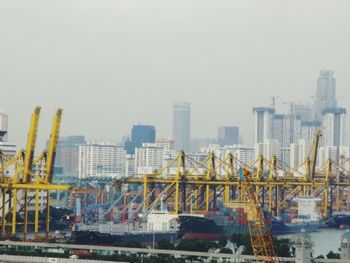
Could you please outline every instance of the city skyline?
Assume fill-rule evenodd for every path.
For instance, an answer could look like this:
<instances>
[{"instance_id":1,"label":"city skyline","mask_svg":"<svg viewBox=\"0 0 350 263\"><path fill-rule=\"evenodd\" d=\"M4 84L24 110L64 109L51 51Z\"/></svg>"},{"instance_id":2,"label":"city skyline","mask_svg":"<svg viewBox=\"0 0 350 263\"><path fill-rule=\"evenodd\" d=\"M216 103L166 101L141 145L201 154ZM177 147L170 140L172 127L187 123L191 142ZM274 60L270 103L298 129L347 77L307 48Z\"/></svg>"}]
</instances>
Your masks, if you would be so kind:
<instances>
[{"instance_id":1,"label":"city skyline","mask_svg":"<svg viewBox=\"0 0 350 263\"><path fill-rule=\"evenodd\" d=\"M256 105L271 105L270 96L277 96L276 107L286 107L282 102L291 101L312 102L321 68L333 69L337 82L338 102L348 109L350 78L348 77L350 40L343 32L349 32L350 22L347 18L350 5L348 1L325 2L313 1L295 1L286 5L272 1L222 1L218 4L211 1L190 2L186 1L153 1L147 4L142 1L117 3L113 1L106 5L89 1L80 2L80 9L59 2L50 4L39 0L41 9L27 3L17 4L13 1L5 1L0 4L0 30L2 34L0 72L0 85L3 92L0 101L0 107L6 109L9 116L9 140L23 146L26 139L29 115L36 104L43 108L38 144L42 148L49 135L47 127L56 108L64 108L61 135L84 134L89 138L116 141L129 132L129 127L139 122L155 125L163 138L172 136L171 106L174 101L189 101L192 105L192 138L215 138L217 127L227 125L238 125L247 144L253 141L251 108ZM20 15L28 13L32 16Z\"/></svg>"},{"instance_id":2,"label":"city skyline","mask_svg":"<svg viewBox=\"0 0 350 263\"><path fill-rule=\"evenodd\" d=\"M292 101L279 103L275 100L281 98L276 96L267 96L270 101L270 106L267 102L266 106L256 107L252 107L253 111L258 110L269 111L273 109L274 112L280 112L276 115L277 119L282 114L289 114L290 109ZM245 145L254 146L256 142L256 139L254 139L254 123L254 114L252 114L250 123L248 126L250 130L244 134L240 138L240 143ZM107 141L115 143L122 143L124 137L125 139L125 134L119 138L114 138L110 139L106 138L94 138L80 132L72 134L63 133L62 136L66 136L83 135L91 141L101 141L99 142ZM313 106L317 104L318 101L315 95L312 100L304 106L304 104L297 103L301 100L296 100L295 105L293 104L294 108L300 107L300 114L298 110L294 110L303 117L306 113L307 116L310 112L305 112L305 107L311 107L315 112L317 107ZM234 125L238 127L243 130L246 130L247 127L244 128L244 126L236 123L227 123L216 127L216 133L211 136L201 136L203 137L190 136L190 145L192 140L201 139L207 140L212 139L217 139L217 129L221 127L227 126ZM132 126L138 125L149 126L153 126L157 131L157 138L174 138L174 131L167 135L164 135L164 131L160 130L157 126L141 120L137 122L139 124L133 124ZM334 91L333 100L336 100L334 105L339 106L337 102L338 96L335 94L337 89L335 84L334 87ZM319 91L319 84L320 79L319 78L316 80L315 91L316 95ZM173 102L172 106L172 110L173 110L171 119L173 123L174 113L174 105L178 102ZM10 143L18 143L18 142L11 140L11 133L10 131L7 139L8 139ZM7 126L9 126L9 130L11 131L11 116L9 116L10 121L7 120ZM330 70L320 69L319 73L320 75L325 74L325 72ZM349 144L350 138L345 137L345 145ZM2 112L8 116L8 113L6 109L2 109ZM39 141L38 144L40 146L45 147L44 143ZM190 126L193 126L192 117L191 118ZM334 71L330 69L333 78ZM312 126L312 121L319 121L312 118L311 123ZM346 127L348 127L350 123L346 122ZM40 125L39 127L39 139L40 137ZM18 145L19 149L21 146L19 143ZM281 112L281 108L285 110ZM190 108L192 108L189 101ZM339 105L342 107L345 105ZM348 117L346 114L346 120ZM272 133L272 130L268 132ZM248 138L247 134L250 136ZM23 144L22 148L25 146ZM190 114L191 116L191 109Z\"/></svg>"}]
</instances>

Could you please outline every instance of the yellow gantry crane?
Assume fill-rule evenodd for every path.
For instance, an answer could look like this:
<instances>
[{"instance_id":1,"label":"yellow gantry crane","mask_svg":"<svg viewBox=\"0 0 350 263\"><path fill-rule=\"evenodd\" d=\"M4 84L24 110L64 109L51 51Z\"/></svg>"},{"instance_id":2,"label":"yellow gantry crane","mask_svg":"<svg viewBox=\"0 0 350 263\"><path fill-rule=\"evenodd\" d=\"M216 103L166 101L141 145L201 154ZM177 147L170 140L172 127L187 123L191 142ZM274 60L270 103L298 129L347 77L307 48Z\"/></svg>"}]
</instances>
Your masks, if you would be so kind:
<instances>
[{"instance_id":1,"label":"yellow gantry crane","mask_svg":"<svg viewBox=\"0 0 350 263\"><path fill-rule=\"evenodd\" d=\"M295 197L307 195L323 199L321 210L326 217L334 202L334 189L350 188L350 180L336 175L337 170L345 171L334 162L329 160L325 165L319 165L318 170L314 172L314 180L311 173L315 158L305 162L300 167L292 168L287 171L282 168L280 161L274 155L270 161L261 156L251 164L243 164L229 153L223 160L211 153L200 161L196 160L181 151L177 156L161 169L153 173L143 175L139 177L127 178L119 181L130 184L143 184L143 196L146 207L152 207L153 197L148 194L156 188L160 191L166 190L164 196L170 211L175 214L185 213L189 210L199 213L217 209L215 205L216 200L222 200L225 205L232 208L238 208L247 187L247 182L241 179L238 172L240 168L246 168L254 173L249 184L253 187L261 205L275 215L279 214L281 210L285 209Z\"/></svg>"},{"instance_id":2,"label":"yellow gantry crane","mask_svg":"<svg viewBox=\"0 0 350 263\"><path fill-rule=\"evenodd\" d=\"M35 147L37 135L38 126L41 108L36 106L34 113L32 114L29 133L28 134L27 145L25 153L24 162L24 169L23 174L22 183L26 184L30 183L31 178L29 173L32 169L34 154ZM24 218L25 216L24 223L24 235L23 239L26 240L28 229L28 205L29 207L28 200L28 191L26 188L24 191ZM18 190L14 189L13 198L14 198L13 207L13 220L16 220L16 205L17 191ZM12 233L16 232L13 228ZM15 222L12 226L15 227Z\"/></svg>"},{"instance_id":3,"label":"yellow gantry crane","mask_svg":"<svg viewBox=\"0 0 350 263\"><path fill-rule=\"evenodd\" d=\"M48 150L43 151L39 156L34 157L35 147L38 127L40 112L40 107L36 107L31 117L30 127L27 142L26 149L18 152L16 155L10 158L1 156L1 160L7 158L5 163L2 161L0 168L0 174L1 178L0 186L2 193L2 205L1 209L2 223L2 237L6 238L6 227L9 223L11 227L11 236L16 236L17 230L17 218L19 213L23 210L24 219L23 226L23 239L26 240L28 232L28 223L29 225L28 214L29 204L34 198L35 202L35 218L34 226L35 240L38 236L39 224L39 196L41 191L46 191L46 240L49 236L49 226L50 216L49 211L50 199L49 190L68 190L71 188L66 185L52 185L53 168L59 133L62 113L62 109L58 109L54 117ZM34 196L29 197L29 193L32 193L35 192ZM11 221L7 222L10 217ZM5 196L8 192L8 197Z\"/></svg>"}]
</instances>

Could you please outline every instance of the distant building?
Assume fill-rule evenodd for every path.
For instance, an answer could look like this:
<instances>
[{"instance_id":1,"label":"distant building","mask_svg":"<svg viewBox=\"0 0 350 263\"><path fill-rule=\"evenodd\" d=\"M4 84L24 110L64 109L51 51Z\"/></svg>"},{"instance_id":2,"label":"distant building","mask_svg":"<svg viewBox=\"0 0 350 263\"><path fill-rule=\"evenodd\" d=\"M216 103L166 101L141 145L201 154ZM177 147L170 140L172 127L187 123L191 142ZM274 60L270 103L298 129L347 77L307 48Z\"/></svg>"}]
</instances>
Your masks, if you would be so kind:
<instances>
[{"instance_id":1,"label":"distant building","mask_svg":"<svg viewBox=\"0 0 350 263\"><path fill-rule=\"evenodd\" d=\"M156 145L158 144L152 143L154 144L149 143L145 143L140 147L136 148L135 155L135 165L137 168L137 172L138 174L147 173L151 173L157 170L160 170L163 166L163 155L164 149Z\"/></svg>"},{"instance_id":2,"label":"distant building","mask_svg":"<svg viewBox=\"0 0 350 263\"><path fill-rule=\"evenodd\" d=\"M0 141L0 150L4 155L9 156L11 157L16 155L17 148L16 145L11 143L5 142Z\"/></svg>"},{"instance_id":3,"label":"distant building","mask_svg":"<svg viewBox=\"0 0 350 263\"><path fill-rule=\"evenodd\" d=\"M324 165L329 159L333 161L336 161L339 155L338 148L339 147L331 146L320 146L318 150L318 156L317 165L320 166Z\"/></svg>"},{"instance_id":4,"label":"distant building","mask_svg":"<svg viewBox=\"0 0 350 263\"><path fill-rule=\"evenodd\" d=\"M267 139L271 139L272 138L273 130L273 121L275 112L275 108L263 107L255 107L253 108L254 118L254 143L265 143L263 142Z\"/></svg>"},{"instance_id":5,"label":"distant building","mask_svg":"<svg viewBox=\"0 0 350 263\"><path fill-rule=\"evenodd\" d=\"M312 140L314 137L318 129L321 128L321 122L317 120L312 120L314 121L302 121L301 126L301 139L310 140Z\"/></svg>"},{"instance_id":6,"label":"distant building","mask_svg":"<svg viewBox=\"0 0 350 263\"><path fill-rule=\"evenodd\" d=\"M218 143L220 146L229 145L238 145L239 143L239 127L233 126L227 126L223 127L219 127L218 130L218 135L217 139Z\"/></svg>"},{"instance_id":7,"label":"distant building","mask_svg":"<svg viewBox=\"0 0 350 263\"><path fill-rule=\"evenodd\" d=\"M1 111L0 112L0 150L2 154L11 157L17 154L16 153L17 148L15 144L11 143L8 142L8 116L5 112Z\"/></svg>"},{"instance_id":8,"label":"distant building","mask_svg":"<svg viewBox=\"0 0 350 263\"><path fill-rule=\"evenodd\" d=\"M0 110L0 140L1 142L5 142L7 141L8 125L8 116L5 112L1 112Z\"/></svg>"},{"instance_id":9,"label":"distant building","mask_svg":"<svg viewBox=\"0 0 350 263\"><path fill-rule=\"evenodd\" d=\"M59 138L57 146L55 162L55 167L60 167L63 175L78 175L79 155L79 146L85 144L85 136L63 136Z\"/></svg>"},{"instance_id":10,"label":"distant building","mask_svg":"<svg viewBox=\"0 0 350 263\"><path fill-rule=\"evenodd\" d=\"M95 176L100 177L121 177L125 176L126 153L122 145L106 143L95 143L91 142L84 145L79 146L79 179Z\"/></svg>"},{"instance_id":11,"label":"distant building","mask_svg":"<svg viewBox=\"0 0 350 263\"><path fill-rule=\"evenodd\" d=\"M212 138L194 138L192 139L191 140L191 152L193 153L201 151L202 148L206 148L207 147L211 144L215 144L217 141L216 139Z\"/></svg>"},{"instance_id":12,"label":"distant building","mask_svg":"<svg viewBox=\"0 0 350 263\"><path fill-rule=\"evenodd\" d=\"M324 110L328 108L336 108L337 106L336 95L336 81L332 74L334 74L333 70L321 70L320 75L317 81L317 89L316 96L314 104L314 111L316 120L321 120L323 110Z\"/></svg>"},{"instance_id":13,"label":"distant building","mask_svg":"<svg viewBox=\"0 0 350 263\"><path fill-rule=\"evenodd\" d=\"M196 153L197 157L199 156L203 157L203 153L205 154L204 157L205 157L211 152L213 152L216 158L220 159L223 163L225 160L230 152L235 160L233 163L235 169L241 168L253 163L255 159L255 155L254 148L248 147L244 145L226 145L222 147L221 148L219 144L210 144L209 146L205 148L203 147L199 153ZM221 170L219 170L221 174L225 174L224 168L223 166ZM221 167L221 165L218 166Z\"/></svg>"},{"instance_id":14,"label":"distant building","mask_svg":"<svg viewBox=\"0 0 350 263\"><path fill-rule=\"evenodd\" d=\"M175 140L171 138L166 138L162 139L158 139L156 142L156 146L160 148L163 148L165 150L169 150L174 151L175 149Z\"/></svg>"},{"instance_id":15,"label":"distant building","mask_svg":"<svg viewBox=\"0 0 350 263\"><path fill-rule=\"evenodd\" d=\"M230 150L234 158L235 159L239 161L240 162L235 162L236 169L239 168L249 165L253 163L255 159L255 153L254 148L249 147L242 145L234 145Z\"/></svg>"},{"instance_id":16,"label":"distant building","mask_svg":"<svg viewBox=\"0 0 350 263\"><path fill-rule=\"evenodd\" d=\"M128 154L134 154L135 152L135 148L140 147L141 147L143 143L155 143L156 135L156 131L154 126L152 125L145 125L137 124L139 125L135 125L132 127L131 136L131 140L129 140L129 139L125 142L124 147Z\"/></svg>"},{"instance_id":17,"label":"distant building","mask_svg":"<svg viewBox=\"0 0 350 263\"><path fill-rule=\"evenodd\" d=\"M135 174L135 155L129 154L127 154L126 157L125 171L125 175L128 177L133 177Z\"/></svg>"},{"instance_id":18,"label":"distant building","mask_svg":"<svg viewBox=\"0 0 350 263\"><path fill-rule=\"evenodd\" d=\"M182 150L186 152L190 152L191 128L191 104L189 103L182 102L178 102L173 104L173 137L175 141L175 147L176 151L180 151Z\"/></svg>"},{"instance_id":19,"label":"distant building","mask_svg":"<svg viewBox=\"0 0 350 263\"><path fill-rule=\"evenodd\" d=\"M345 125L346 109L342 108L328 108L322 111L322 140L324 146L335 146L337 147L345 144Z\"/></svg>"},{"instance_id":20,"label":"distant building","mask_svg":"<svg viewBox=\"0 0 350 263\"><path fill-rule=\"evenodd\" d=\"M313 141L311 140L300 139L299 141L290 145L290 165L288 165L292 168L296 168L303 164L307 158L311 158L311 154L313 146Z\"/></svg>"},{"instance_id":21,"label":"distant building","mask_svg":"<svg viewBox=\"0 0 350 263\"><path fill-rule=\"evenodd\" d=\"M291 149L290 147L281 147L280 155L280 159L281 163L279 165L281 170L289 171L290 169Z\"/></svg>"},{"instance_id":22,"label":"distant building","mask_svg":"<svg viewBox=\"0 0 350 263\"><path fill-rule=\"evenodd\" d=\"M259 143L255 144L255 157L258 158L258 156L262 155L265 159L270 160L271 160L273 156L275 156L279 159L280 159L281 149L280 142L279 144L278 140L272 139L266 139L264 143Z\"/></svg>"},{"instance_id":23,"label":"distant building","mask_svg":"<svg viewBox=\"0 0 350 263\"><path fill-rule=\"evenodd\" d=\"M273 118L272 138L275 139L280 143L282 147L289 147L290 144L295 142L299 140L301 136L301 121L300 116L293 114L275 114Z\"/></svg>"},{"instance_id":24,"label":"distant building","mask_svg":"<svg viewBox=\"0 0 350 263\"><path fill-rule=\"evenodd\" d=\"M314 118L313 107L312 105L294 104L293 107L293 113L295 116L299 116L301 121L303 122L308 121L312 121Z\"/></svg>"}]
</instances>

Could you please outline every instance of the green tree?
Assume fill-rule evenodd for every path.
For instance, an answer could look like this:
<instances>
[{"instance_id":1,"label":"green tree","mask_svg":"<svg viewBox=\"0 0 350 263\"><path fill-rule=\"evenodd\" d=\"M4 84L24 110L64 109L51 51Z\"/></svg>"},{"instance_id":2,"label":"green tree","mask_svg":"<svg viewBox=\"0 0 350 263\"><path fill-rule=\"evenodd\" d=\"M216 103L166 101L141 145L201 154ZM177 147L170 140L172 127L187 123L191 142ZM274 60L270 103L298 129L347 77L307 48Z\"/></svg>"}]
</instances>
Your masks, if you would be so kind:
<instances>
[{"instance_id":1,"label":"green tree","mask_svg":"<svg viewBox=\"0 0 350 263\"><path fill-rule=\"evenodd\" d=\"M204 252L208 252L209 248L213 247L212 246L212 244L204 240L201 240L197 238L193 238L189 239L182 239L176 247L177 250L192 251Z\"/></svg>"},{"instance_id":2,"label":"green tree","mask_svg":"<svg viewBox=\"0 0 350 263\"><path fill-rule=\"evenodd\" d=\"M292 254L293 249L292 248L292 243L290 239L284 238L279 239L275 238L274 241L275 250L277 255L277 256L284 257L290 257L294 256Z\"/></svg>"},{"instance_id":3,"label":"green tree","mask_svg":"<svg viewBox=\"0 0 350 263\"><path fill-rule=\"evenodd\" d=\"M327 259L340 259L340 254L338 253L336 253L331 250L327 255L326 254Z\"/></svg>"},{"instance_id":4,"label":"green tree","mask_svg":"<svg viewBox=\"0 0 350 263\"><path fill-rule=\"evenodd\" d=\"M218 241L219 247L222 248L226 246L227 244L227 237L225 236L221 236L219 240Z\"/></svg>"},{"instance_id":5,"label":"green tree","mask_svg":"<svg viewBox=\"0 0 350 263\"><path fill-rule=\"evenodd\" d=\"M169 240L165 239L162 239L158 241L157 244L157 248L162 249L172 250L175 249L174 243L173 245Z\"/></svg>"},{"instance_id":6,"label":"green tree","mask_svg":"<svg viewBox=\"0 0 350 263\"><path fill-rule=\"evenodd\" d=\"M236 246L236 248L241 247L239 246L244 246L244 250L243 254L245 254L249 255L253 254L253 251L250 238L250 236L251 235L247 234L236 233L232 235L231 240Z\"/></svg>"},{"instance_id":7,"label":"green tree","mask_svg":"<svg viewBox=\"0 0 350 263\"><path fill-rule=\"evenodd\" d=\"M221 248L219 252L220 253L229 254L233 254L233 251L231 249L227 248L223 247L225 248Z\"/></svg>"},{"instance_id":8,"label":"green tree","mask_svg":"<svg viewBox=\"0 0 350 263\"><path fill-rule=\"evenodd\" d=\"M120 244L121 247L138 248L143 248L143 245L142 247L141 243L138 242L133 240L128 240L130 241L127 241L123 243Z\"/></svg>"}]
</instances>

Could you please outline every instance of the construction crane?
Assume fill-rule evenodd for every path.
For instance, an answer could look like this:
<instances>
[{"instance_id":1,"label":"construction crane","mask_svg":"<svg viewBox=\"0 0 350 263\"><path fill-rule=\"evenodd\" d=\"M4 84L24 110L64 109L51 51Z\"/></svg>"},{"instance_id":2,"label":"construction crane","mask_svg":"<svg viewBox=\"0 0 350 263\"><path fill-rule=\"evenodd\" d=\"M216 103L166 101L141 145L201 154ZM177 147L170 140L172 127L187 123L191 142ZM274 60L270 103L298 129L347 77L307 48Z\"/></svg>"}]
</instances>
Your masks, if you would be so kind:
<instances>
[{"instance_id":1,"label":"construction crane","mask_svg":"<svg viewBox=\"0 0 350 263\"><path fill-rule=\"evenodd\" d=\"M251 243L255 259L256 262L273 263L278 263L278 259L276 257L275 251L273 243L273 236L270 227L266 221L264 213L262 208L260 207L258 197L252 187L250 183L252 178L251 173L246 169L242 170L246 184L245 192L246 206Z\"/></svg>"}]
</instances>

